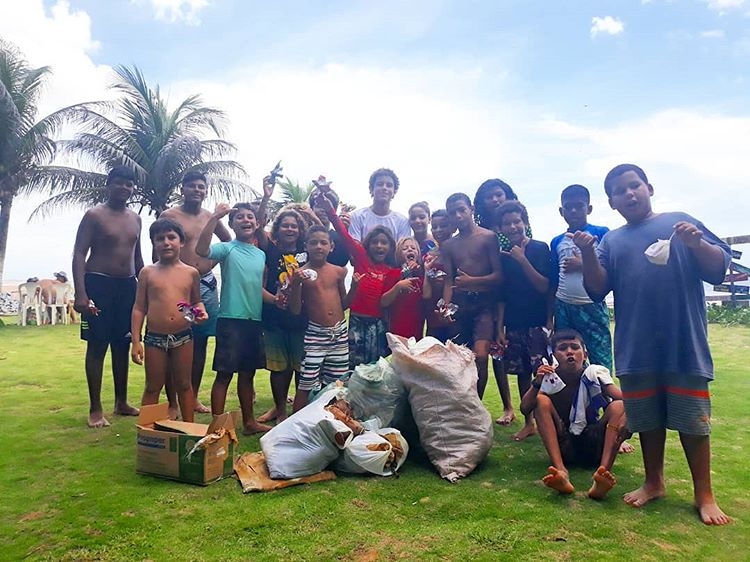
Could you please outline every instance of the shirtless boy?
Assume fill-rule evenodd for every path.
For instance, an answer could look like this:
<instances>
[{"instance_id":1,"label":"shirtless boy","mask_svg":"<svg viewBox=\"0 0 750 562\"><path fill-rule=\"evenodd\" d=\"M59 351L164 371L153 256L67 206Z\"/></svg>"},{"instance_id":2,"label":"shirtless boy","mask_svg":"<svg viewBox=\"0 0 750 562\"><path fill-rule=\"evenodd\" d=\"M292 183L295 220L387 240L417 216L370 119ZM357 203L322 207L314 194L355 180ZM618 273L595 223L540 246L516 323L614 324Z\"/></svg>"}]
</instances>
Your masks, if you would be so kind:
<instances>
[{"instance_id":1,"label":"shirtless boy","mask_svg":"<svg viewBox=\"0 0 750 562\"><path fill-rule=\"evenodd\" d=\"M180 251L185 242L184 233L179 223L161 217L150 226L149 233L158 260L155 264L144 267L139 274L135 305L132 312L131 331L132 346L131 357L136 364L143 364L145 358L146 382L141 405L156 404L167 377L171 375L179 401L183 421L194 422L194 396L191 384L191 371L193 356L193 337L190 323L178 309L178 303L186 302L196 309L195 321L199 323L206 319L205 309L200 299L198 270L181 262ZM141 331L146 318L148 323L145 337L141 340Z\"/></svg>"},{"instance_id":2,"label":"shirtless boy","mask_svg":"<svg viewBox=\"0 0 750 562\"><path fill-rule=\"evenodd\" d=\"M468 196L457 192L446 199L446 210L451 221L458 229L457 235L444 241L441 247L441 256L448 279L454 281L444 283L443 298L446 304L453 303L459 307L456 316L458 336L456 340L467 345L471 345L476 357L478 375L477 392L482 398L488 379L488 358L490 346L495 337L494 324L495 295L502 278L499 247L496 235L491 231L478 226L474 221L472 204Z\"/></svg>"},{"instance_id":3,"label":"shirtless boy","mask_svg":"<svg viewBox=\"0 0 750 562\"><path fill-rule=\"evenodd\" d=\"M125 166L117 166L108 173L106 186L107 201L87 211L79 226L74 246L72 266L75 295L75 310L81 313L81 339L87 341L85 366L90 402L88 426L98 428L109 426L109 421L104 417L101 401L101 390L104 358L109 347L111 351L112 367L115 391L115 414L135 416L140 412L127 403L128 355L130 339L130 319L137 286L136 276L143 266L140 244L141 218L126 206L134 191L135 174Z\"/></svg>"},{"instance_id":4,"label":"shirtless boy","mask_svg":"<svg viewBox=\"0 0 750 562\"><path fill-rule=\"evenodd\" d=\"M184 263L197 269L200 275L200 286L201 300L205 306L208 317L206 321L193 326L193 350L191 384L195 397L195 412L207 413L211 410L200 402L198 396L206 361L208 338L216 335L216 325L219 308L217 281L212 271L217 262L200 256L194 251L201 232L213 213L201 206L207 195L207 177L201 172L194 171L186 173L182 180L181 192L183 199L181 204L166 210L161 214L161 218L168 218L180 224L185 234L185 241L179 256ZM231 241L231 235L223 222L217 222L214 234L222 242ZM169 380L166 385L171 404L175 399L170 391Z\"/></svg>"},{"instance_id":5,"label":"shirtless boy","mask_svg":"<svg viewBox=\"0 0 750 562\"><path fill-rule=\"evenodd\" d=\"M579 388L586 392L582 377L587 356L581 335L572 330L560 330L551 337L553 354L558 363L557 369L545 363L539 366L534 379L521 401L521 412L527 416L533 412L542 439L550 459L551 465L543 479L544 484L562 494L574 493L566 464L577 464L583 466L599 466L593 475L593 483L587 494L591 499L603 499L617 482L611 471L620 445L630 434L626 427L625 411L621 391L613 382L607 368L599 366L590 366L592 377L601 390L601 403L605 413L599 417L599 411L593 411L596 404L582 414L582 419L575 418L577 427L571 424L571 408L577 401ZM565 385L560 391L547 393L542 389L544 376L555 373Z\"/></svg>"},{"instance_id":6,"label":"shirtless boy","mask_svg":"<svg viewBox=\"0 0 750 562\"><path fill-rule=\"evenodd\" d=\"M293 406L294 413L307 405L310 392L338 379L347 373L349 360L348 333L344 312L348 305L350 297L356 289L356 282L353 282L348 296L344 284L346 269L326 261L333 247L328 229L315 224L309 229L305 246L308 256L308 264L296 270L293 278L289 304L290 312L300 314L303 310L308 317L308 324L304 338L304 359ZM318 278L309 278L310 271L314 271Z\"/></svg>"}]
</instances>

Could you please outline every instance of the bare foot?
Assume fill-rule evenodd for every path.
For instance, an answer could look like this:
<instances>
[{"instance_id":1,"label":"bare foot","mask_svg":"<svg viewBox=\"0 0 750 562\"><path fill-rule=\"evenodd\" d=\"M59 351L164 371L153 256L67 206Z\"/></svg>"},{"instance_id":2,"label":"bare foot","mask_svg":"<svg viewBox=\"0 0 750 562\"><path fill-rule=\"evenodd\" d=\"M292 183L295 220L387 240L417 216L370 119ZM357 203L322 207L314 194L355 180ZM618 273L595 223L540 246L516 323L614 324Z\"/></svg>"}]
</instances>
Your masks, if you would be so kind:
<instances>
[{"instance_id":1,"label":"bare foot","mask_svg":"<svg viewBox=\"0 0 750 562\"><path fill-rule=\"evenodd\" d=\"M634 446L626 441L623 441L620 445L618 452L620 454L628 454L634 452L635 449Z\"/></svg>"},{"instance_id":2,"label":"bare foot","mask_svg":"<svg viewBox=\"0 0 750 562\"><path fill-rule=\"evenodd\" d=\"M513 408L504 410L504 415L497 419L496 423L503 426L508 426L516 419L515 414Z\"/></svg>"},{"instance_id":3,"label":"bare foot","mask_svg":"<svg viewBox=\"0 0 750 562\"><path fill-rule=\"evenodd\" d=\"M126 403L115 406L114 413L115 415L126 416L139 416L139 409L131 406Z\"/></svg>"},{"instance_id":4,"label":"bare foot","mask_svg":"<svg viewBox=\"0 0 750 562\"><path fill-rule=\"evenodd\" d=\"M275 407L272 407L256 419L257 422L262 423L266 423L275 420L277 417L277 412Z\"/></svg>"},{"instance_id":5,"label":"bare foot","mask_svg":"<svg viewBox=\"0 0 750 562\"><path fill-rule=\"evenodd\" d=\"M593 483L588 493L588 497L597 500L603 499L610 490L616 485L617 481L613 474L604 467L600 466L593 475Z\"/></svg>"},{"instance_id":6,"label":"bare foot","mask_svg":"<svg viewBox=\"0 0 750 562\"><path fill-rule=\"evenodd\" d=\"M560 470L552 466L548 466L548 474L544 476L542 480L545 486L552 488L562 494L570 494L574 492L574 487L569 480L568 473L562 470Z\"/></svg>"},{"instance_id":7,"label":"bare foot","mask_svg":"<svg viewBox=\"0 0 750 562\"><path fill-rule=\"evenodd\" d=\"M643 506L650 501L661 498L665 495L665 491L663 487L655 487L645 484L635 490L624 494L623 499L626 503L634 507L639 508Z\"/></svg>"},{"instance_id":8,"label":"bare foot","mask_svg":"<svg viewBox=\"0 0 750 562\"><path fill-rule=\"evenodd\" d=\"M701 504L696 503L695 507L703 523L707 525L725 525L731 523L731 519L722 511L714 500L710 500Z\"/></svg>"},{"instance_id":9,"label":"bare foot","mask_svg":"<svg viewBox=\"0 0 750 562\"><path fill-rule=\"evenodd\" d=\"M287 396L286 400L287 404L293 404L294 400L294 396Z\"/></svg>"},{"instance_id":10,"label":"bare foot","mask_svg":"<svg viewBox=\"0 0 750 562\"><path fill-rule=\"evenodd\" d=\"M268 425L256 422L244 427L242 431L242 435L251 435L264 432L271 431L272 427Z\"/></svg>"},{"instance_id":11,"label":"bare foot","mask_svg":"<svg viewBox=\"0 0 750 562\"><path fill-rule=\"evenodd\" d=\"M519 431L512 436L512 439L517 442L523 441L527 438L536 434L536 429L534 425L530 424L531 425L526 425Z\"/></svg>"},{"instance_id":12,"label":"bare foot","mask_svg":"<svg viewBox=\"0 0 750 562\"><path fill-rule=\"evenodd\" d=\"M194 412L201 413L211 413L211 409L204 405L199 401L196 401L195 407L194 408Z\"/></svg>"},{"instance_id":13,"label":"bare foot","mask_svg":"<svg viewBox=\"0 0 750 562\"><path fill-rule=\"evenodd\" d=\"M104 417L102 412L96 412L89 415L87 423L88 427L93 428L101 428L110 426L110 422Z\"/></svg>"},{"instance_id":14,"label":"bare foot","mask_svg":"<svg viewBox=\"0 0 750 562\"><path fill-rule=\"evenodd\" d=\"M168 418L171 420L176 420L178 419L179 411L178 407L174 407L170 406L169 408L168 406Z\"/></svg>"}]
</instances>

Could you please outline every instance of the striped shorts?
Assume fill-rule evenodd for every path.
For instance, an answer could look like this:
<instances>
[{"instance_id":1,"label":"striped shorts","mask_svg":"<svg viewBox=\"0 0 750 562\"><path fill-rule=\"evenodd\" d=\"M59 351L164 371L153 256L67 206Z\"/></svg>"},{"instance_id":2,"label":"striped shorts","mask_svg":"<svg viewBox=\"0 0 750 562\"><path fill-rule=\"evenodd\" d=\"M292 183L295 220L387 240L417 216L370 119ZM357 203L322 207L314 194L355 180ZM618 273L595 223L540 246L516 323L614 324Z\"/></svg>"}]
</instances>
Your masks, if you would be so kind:
<instances>
[{"instance_id":1,"label":"striped shorts","mask_svg":"<svg viewBox=\"0 0 750 562\"><path fill-rule=\"evenodd\" d=\"M342 320L332 327L325 327L309 321L304 337L304 359L299 379L298 390L309 391L317 390L347 374L349 365L349 347L346 320Z\"/></svg>"},{"instance_id":2,"label":"striped shorts","mask_svg":"<svg viewBox=\"0 0 750 562\"><path fill-rule=\"evenodd\" d=\"M711 430L710 420L711 412L710 394L708 388L709 380L703 377L670 374L660 375L628 375L619 377L629 429L633 432L644 432L662 428L672 429L690 435L709 435Z\"/></svg>"}]
</instances>

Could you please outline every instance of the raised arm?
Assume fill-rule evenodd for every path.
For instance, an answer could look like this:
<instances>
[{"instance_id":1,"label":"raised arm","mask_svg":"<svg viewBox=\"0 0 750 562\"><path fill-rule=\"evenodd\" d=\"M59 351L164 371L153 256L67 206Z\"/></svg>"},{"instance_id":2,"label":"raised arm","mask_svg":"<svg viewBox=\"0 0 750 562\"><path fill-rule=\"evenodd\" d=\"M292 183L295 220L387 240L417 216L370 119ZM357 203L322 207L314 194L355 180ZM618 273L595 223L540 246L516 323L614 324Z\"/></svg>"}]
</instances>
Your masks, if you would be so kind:
<instances>
[{"instance_id":1,"label":"raised arm","mask_svg":"<svg viewBox=\"0 0 750 562\"><path fill-rule=\"evenodd\" d=\"M573 239L573 242L581 249L582 267L584 282L584 287L591 299L596 302L602 301L609 291L609 281L607 271L601 264L596 254L596 237L587 232L582 231L578 231L574 233L568 233L565 235Z\"/></svg>"},{"instance_id":2,"label":"raised arm","mask_svg":"<svg viewBox=\"0 0 750 562\"><path fill-rule=\"evenodd\" d=\"M319 204L324 207L331 224L339 235L344 247L349 255L354 266L366 264L368 260L366 252L362 245L356 240L352 236L342 222L330 201L327 197L318 197Z\"/></svg>"},{"instance_id":3,"label":"raised arm","mask_svg":"<svg viewBox=\"0 0 750 562\"><path fill-rule=\"evenodd\" d=\"M210 252L210 244L214 233L221 218L229 214L231 207L226 203L218 203L214 212L205 225L197 241L195 250L198 255L202 257L208 257Z\"/></svg>"},{"instance_id":4,"label":"raised arm","mask_svg":"<svg viewBox=\"0 0 750 562\"><path fill-rule=\"evenodd\" d=\"M263 178L263 196L259 204L257 216L258 227L256 234L258 245L261 249L266 249L268 242L268 237L265 231L268 202L269 202L274 190L275 184L271 182L271 176L267 176Z\"/></svg>"},{"instance_id":5,"label":"raised arm","mask_svg":"<svg viewBox=\"0 0 750 562\"><path fill-rule=\"evenodd\" d=\"M728 265L725 252L720 246L710 243L704 239L704 232L695 224L685 221L680 221L675 225L674 230L675 237L682 241L690 250L697 262L701 278L707 282L720 283L724 276Z\"/></svg>"}]
</instances>

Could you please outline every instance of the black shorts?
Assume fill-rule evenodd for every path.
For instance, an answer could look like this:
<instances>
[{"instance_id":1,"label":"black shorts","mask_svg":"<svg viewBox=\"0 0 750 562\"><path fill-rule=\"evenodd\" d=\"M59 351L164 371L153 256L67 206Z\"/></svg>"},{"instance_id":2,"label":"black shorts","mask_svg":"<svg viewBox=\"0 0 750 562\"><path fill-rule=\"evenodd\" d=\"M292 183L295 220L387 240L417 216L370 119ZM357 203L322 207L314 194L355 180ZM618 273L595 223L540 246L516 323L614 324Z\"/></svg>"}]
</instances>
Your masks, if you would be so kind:
<instances>
[{"instance_id":1,"label":"black shorts","mask_svg":"<svg viewBox=\"0 0 750 562\"><path fill-rule=\"evenodd\" d=\"M135 276L125 278L113 277L105 274L86 272L84 280L86 292L99 310L99 315L94 315L86 313L81 314L81 339L86 341L99 342L111 344L129 344L131 337L131 316L137 289L137 281Z\"/></svg>"},{"instance_id":2,"label":"black shorts","mask_svg":"<svg viewBox=\"0 0 750 562\"><path fill-rule=\"evenodd\" d=\"M216 345L213 362L213 371L226 373L245 372L253 372L257 369L264 368L264 362L262 332L262 322L246 319L219 318L217 322L216 335Z\"/></svg>"},{"instance_id":3,"label":"black shorts","mask_svg":"<svg viewBox=\"0 0 750 562\"><path fill-rule=\"evenodd\" d=\"M607 424L603 417L596 423L587 425L579 436L569 432L568 428L558 429L558 442L563 460L566 465L576 466L586 468L595 468L599 466L602 457Z\"/></svg>"},{"instance_id":4,"label":"black shorts","mask_svg":"<svg viewBox=\"0 0 750 562\"><path fill-rule=\"evenodd\" d=\"M452 326L456 343L471 347L479 341L494 341L494 318L497 305L493 295L486 292L476 292L454 291L452 301L459 308L455 314L456 322Z\"/></svg>"}]
</instances>

